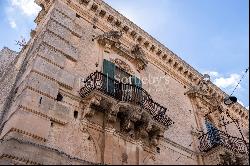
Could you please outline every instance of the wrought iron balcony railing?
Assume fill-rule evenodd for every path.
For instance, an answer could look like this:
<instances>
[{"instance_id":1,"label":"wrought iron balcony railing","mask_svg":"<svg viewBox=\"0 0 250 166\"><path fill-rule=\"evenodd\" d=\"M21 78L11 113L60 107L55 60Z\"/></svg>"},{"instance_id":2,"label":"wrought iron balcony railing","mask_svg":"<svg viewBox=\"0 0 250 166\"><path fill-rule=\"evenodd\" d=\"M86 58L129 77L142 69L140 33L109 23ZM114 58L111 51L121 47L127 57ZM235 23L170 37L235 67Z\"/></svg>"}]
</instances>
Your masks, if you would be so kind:
<instances>
[{"instance_id":1,"label":"wrought iron balcony railing","mask_svg":"<svg viewBox=\"0 0 250 166\"><path fill-rule=\"evenodd\" d=\"M243 139L236 137L231 136L228 134L222 131L218 130L213 130L215 131L211 131L199 137L200 145L199 147L200 151L205 152L207 152L212 149L218 146L221 146L226 148L237 153L246 154L250 153L249 152L249 144L244 141Z\"/></svg>"},{"instance_id":2,"label":"wrought iron balcony railing","mask_svg":"<svg viewBox=\"0 0 250 166\"><path fill-rule=\"evenodd\" d=\"M137 105L146 110L152 115L154 120L167 127L174 123L173 122L167 115L164 114L168 111L168 109L153 101L150 95L142 88L135 85L129 84L124 84L118 81L106 76L105 74L96 71L87 77L85 81L85 86L80 90L80 94L83 98L90 94L92 91L96 90L105 94L117 100Z\"/></svg>"}]
</instances>

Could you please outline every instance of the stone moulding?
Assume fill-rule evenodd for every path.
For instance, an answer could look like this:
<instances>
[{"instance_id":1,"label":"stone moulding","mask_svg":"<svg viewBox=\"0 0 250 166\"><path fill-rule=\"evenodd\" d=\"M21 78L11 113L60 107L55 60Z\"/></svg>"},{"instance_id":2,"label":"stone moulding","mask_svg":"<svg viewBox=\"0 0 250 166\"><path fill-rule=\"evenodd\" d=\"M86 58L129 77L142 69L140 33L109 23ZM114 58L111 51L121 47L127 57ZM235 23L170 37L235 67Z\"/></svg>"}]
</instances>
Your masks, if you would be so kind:
<instances>
[{"instance_id":1,"label":"stone moulding","mask_svg":"<svg viewBox=\"0 0 250 166\"><path fill-rule=\"evenodd\" d=\"M168 143L175 147L180 149L190 154L192 155L190 156L197 156L198 154L198 153L187 148L181 145L176 143L171 140L167 139L169 138L164 138L163 141Z\"/></svg>"},{"instance_id":2,"label":"stone moulding","mask_svg":"<svg viewBox=\"0 0 250 166\"><path fill-rule=\"evenodd\" d=\"M132 75L134 75L134 73L130 66L126 63L120 59L118 58L114 59L111 59L111 62L115 64L120 68L127 72L128 73Z\"/></svg>"},{"instance_id":3,"label":"stone moulding","mask_svg":"<svg viewBox=\"0 0 250 166\"><path fill-rule=\"evenodd\" d=\"M119 53L117 54L121 54L122 55L133 63L134 63L138 71L144 70L148 63L148 59L147 61L146 58L145 54L138 44L134 45L131 50L127 48L120 42L120 38L123 36L122 32L116 31L109 31L111 32L107 32L102 35L101 35L96 38L99 44L107 48L113 49Z\"/></svg>"}]
</instances>

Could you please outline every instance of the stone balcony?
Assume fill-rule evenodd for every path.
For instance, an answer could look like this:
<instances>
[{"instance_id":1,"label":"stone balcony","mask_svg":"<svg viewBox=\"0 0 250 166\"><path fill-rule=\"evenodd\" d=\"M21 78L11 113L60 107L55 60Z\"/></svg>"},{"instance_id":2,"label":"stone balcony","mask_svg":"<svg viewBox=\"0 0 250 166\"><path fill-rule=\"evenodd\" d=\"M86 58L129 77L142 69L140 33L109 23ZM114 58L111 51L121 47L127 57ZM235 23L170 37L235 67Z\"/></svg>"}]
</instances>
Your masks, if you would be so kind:
<instances>
[{"instance_id":1,"label":"stone balcony","mask_svg":"<svg viewBox=\"0 0 250 166\"><path fill-rule=\"evenodd\" d=\"M166 115L168 109L153 101L151 97L144 89L132 84L124 84L120 82L108 77L104 74L100 72L94 72L86 78L84 87L81 87L80 94L85 104L84 109L84 113L83 118L87 117L93 117L96 110L101 110L106 116L105 120L110 124L109 126L117 122L120 122L119 126L119 132L126 135L130 137L135 140L142 140L145 144L150 146L154 146L158 145L159 138L163 136L164 131L168 129L174 122Z\"/></svg>"}]
</instances>

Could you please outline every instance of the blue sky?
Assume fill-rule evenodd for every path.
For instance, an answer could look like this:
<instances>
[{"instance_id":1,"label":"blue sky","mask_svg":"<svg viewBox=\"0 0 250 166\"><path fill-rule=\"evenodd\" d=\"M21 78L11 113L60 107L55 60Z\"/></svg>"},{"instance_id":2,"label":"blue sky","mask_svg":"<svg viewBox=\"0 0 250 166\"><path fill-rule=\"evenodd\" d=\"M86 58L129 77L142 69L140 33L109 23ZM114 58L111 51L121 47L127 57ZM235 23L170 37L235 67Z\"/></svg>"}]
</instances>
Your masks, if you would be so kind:
<instances>
[{"instance_id":1,"label":"blue sky","mask_svg":"<svg viewBox=\"0 0 250 166\"><path fill-rule=\"evenodd\" d=\"M209 73L213 82L225 91L230 94L233 90L240 78L242 74L249 65L249 1L247 0L156 0L104 0L109 4L169 48L184 60L196 69L203 74ZM18 51L19 47L15 45L15 40L20 40L22 35L28 41L30 30L35 28L33 21L40 8L35 5L32 0L0 0L0 47L7 46L12 49ZM249 106L249 74L247 74L234 94L246 107Z\"/></svg>"}]
</instances>

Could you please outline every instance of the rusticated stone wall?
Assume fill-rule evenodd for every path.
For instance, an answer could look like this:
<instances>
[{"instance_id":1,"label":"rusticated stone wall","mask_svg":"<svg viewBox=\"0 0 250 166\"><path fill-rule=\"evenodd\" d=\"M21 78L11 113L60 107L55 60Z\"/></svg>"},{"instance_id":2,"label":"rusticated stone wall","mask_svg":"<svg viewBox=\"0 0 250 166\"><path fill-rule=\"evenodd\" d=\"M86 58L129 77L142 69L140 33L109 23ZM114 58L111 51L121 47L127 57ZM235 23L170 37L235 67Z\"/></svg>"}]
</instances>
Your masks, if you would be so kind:
<instances>
[{"instance_id":1,"label":"rusticated stone wall","mask_svg":"<svg viewBox=\"0 0 250 166\"><path fill-rule=\"evenodd\" d=\"M18 68L17 70L16 64L18 57L18 53L9 49L5 47L0 52L0 117L2 116L3 110L3 106L9 94L14 83L17 72Z\"/></svg>"}]
</instances>

